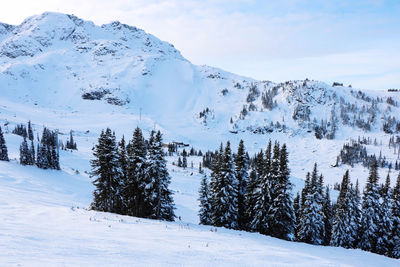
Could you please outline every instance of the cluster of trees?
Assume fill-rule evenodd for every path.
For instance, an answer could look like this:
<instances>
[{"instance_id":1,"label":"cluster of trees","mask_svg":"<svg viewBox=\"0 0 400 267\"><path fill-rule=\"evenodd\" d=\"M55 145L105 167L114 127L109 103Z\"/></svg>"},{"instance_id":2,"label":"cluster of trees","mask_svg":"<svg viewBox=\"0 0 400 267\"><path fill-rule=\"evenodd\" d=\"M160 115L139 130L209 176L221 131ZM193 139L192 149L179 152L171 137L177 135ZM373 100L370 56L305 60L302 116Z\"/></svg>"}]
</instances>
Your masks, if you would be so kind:
<instances>
[{"instance_id":1,"label":"cluster of trees","mask_svg":"<svg viewBox=\"0 0 400 267\"><path fill-rule=\"evenodd\" d=\"M358 141L352 140L348 143L344 144L337 159L336 166L340 164L347 164L353 167L357 163L362 163L364 167L370 168L375 161L377 162L378 166L383 167L389 167L390 169L393 167L391 162L388 161L384 155L383 157L381 152L377 158L375 154L368 156L366 148L363 142L358 139ZM396 160L395 169L398 170L398 164Z\"/></svg>"},{"instance_id":2,"label":"cluster of trees","mask_svg":"<svg viewBox=\"0 0 400 267\"><path fill-rule=\"evenodd\" d=\"M168 187L170 183L170 177L167 170L165 157L162 145L162 135L159 130L156 134L153 130L148 141L146 141L140 128L135 129L132 140L126 144L123 136L117 145L115 134L108 128L102 132L98 140L98 144L93 148L94 152L94 158L91 162L92 170L91 176L95 178L93 182L96 188L94 192L94 198L91 208L96 210L140 217L173 221L175 217L174 210L174 205L172 197L172 192Z\"/></svg>"},{"instance_id":3,"label":"cluster of trees","mask_svg":"<svg viewBox=\"0 0 400 267\"><path fill-rule=\"evenodd\" d=\"M77 150L77 145L73 138L72 129L70 132L70 136L69 140L67 140L65 147L66 149Z\"/></svg>"},{"instance_id":4,"label":"cluster of trees","mask_svg":"<svg viewBox=\"0 0 400 267\"><path fill-rule=\"evenodd\" d=\"M5 141L3 133L1 127L0 128L0 160L3 161L9 161L8 154L8 150Z\"/></svg>"},{"instance_id":5,"label":"cluster of trees","mask_svg":"<svg viewBox=\"0 0 400 267\"><path fill-rule=\"evenodd\" d=\"M367 183L361 200L357 182L355 186L350 182L349 171L346 171L341 183L339 196L334 207L330 204L328 187L324 197L322 190L322 174L318 179L316 165L310 179L310 174L307 175L306 183L301 195L296 197L295 202L296 214L299 218L296 230L297 239L312 244L338 246L348 248L360 248L364 250L400 259L400 174L394 188L390 188L390 178L388 174L385 184L379 185L378 166L376 160L371 167Z\"/></svg>"},{"instance_id":6,"label":"cluster of trees","mask_svg":"<svg viewBox=\"0 0 400 267\"><path fill-rule=\"evenodd\" d=\"M201 224L219 226L235 229L257 232L288 240L295 240L295 216L291 193L292 186L289 180L288 155L285 143L281 147L276 141L273 147L270 141L266 150L257 154L253 160L253 164L250 164L250 160L244 146L243 141L240 141L237 153L232 155L229 141L224 148L222 144L215 154L212 165L211 181L209 183L205 175L202 180L199 199L201 204L199 215Z\"/></svg>"},{"instance_id":7,"label":"cluster of trees","mask_svg":"<svg viewBox=\"0 0 400 267\"><path fill-rule=\"evenodd\" d=\"M25 136L23 141L20 146L20 164L25 165L35 165L40 168L45 169L51 169L60 170L59 157L58 136L58 132L54 131L44 128L40 142L37 144L36 155L35 154L33 135L28 135L30 141L30 145L29 147Z\"/></svg>"}]
</instances>

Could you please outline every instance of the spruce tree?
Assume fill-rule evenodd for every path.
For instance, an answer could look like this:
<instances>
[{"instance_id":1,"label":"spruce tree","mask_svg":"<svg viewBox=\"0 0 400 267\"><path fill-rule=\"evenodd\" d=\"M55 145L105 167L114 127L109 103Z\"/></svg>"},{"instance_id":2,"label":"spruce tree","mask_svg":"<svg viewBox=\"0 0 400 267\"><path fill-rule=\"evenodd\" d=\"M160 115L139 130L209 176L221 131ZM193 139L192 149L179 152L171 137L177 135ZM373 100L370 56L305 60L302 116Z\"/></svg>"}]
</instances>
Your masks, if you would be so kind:
<instances>
[{"instance_id":1,"label":"spruce tree","mask_svg":"<svg viewBox=\"0 0 400 267\"><path fill-rule=\"evenodd\" d=\"M199 212L200 224L206 225L210 225L212 224L211 215L211 204L210 193L206 175L203 175L199 192L199 196L200 208Z\"/></svg>"},{"instance_id":2,"label":"spruce tree","mask_svg":"<svg viewBox=\"0 0 400 267\"><path fill-rule=\"evenodd\" d=\"M116 154L117 149L116 144L115 135L108 127L105 132L103 130L98 140L98 144L93 148L93 154L94 158L91 162L92 171L90 175L95 178L93 182L95 189L93 194L94 198L91 208L95 210L107 212L115 212L117 204L117 191L119 182L118 179L118 164Z\"/></svg>"},{"instance_id":3,"label":"spruce tree","mask_svg":"<svg viewBox=\"0 0 400 267\"><path fill-rule=\"evenodd\" d=\"M324 231L325 233L323 245L329 245L331 238L332 233L332 229L333 211L331 201L330 199L329 188L327 185L326 188L323 203L324 224L325 228Z\"/></svg>"},{"instance_id":4,"label":"spruce tree","mask_svg":"<svg viewBox=\"0 0 400 267\"><path fill-rule=\"evenodd\" d=\"M237 205L238 209L237 213L238 219L237 218L238 225L238 229L243 230L246 228L246 221L247 223L246 214L246 207L245 198L248 179L248 160L247 158L243 140L240 140L237 153L235 156L235 173L237 180L238 185L237 200Z\"/></svg>"},{"instance_id":5,"label":"spruce tree","mask_svg":"<svg viewBox=\"0 0 400 267\"><path fill-rule=\"evenodd\" d=\"M146 183L145 171L146 167L146 144L142 132L140 128L136 127L134 131L132 139L127 146L126 150L127 154L127 171L124 183L123 194L124 204L126 208L126 214L133 216L140 217L145 217L145 213L148 209L144 202L145 197L144 194Z\"/></svg>"},{"instance_id":6,"label":"spruce tree","mask_svg":"<svg viewBox=\"0 0 400 267\"><path fill-rule=\"evenodd\" d=\"M391 251L393 243L392 242L392 238L391 233L392 235L393 226L391 194L392 194L390 186L390 177L388 173L385 185L381 191L381 205L379 211L378 217L379 219L377 229L377 235L376 252L379 254L388 256Z\"/></svg>"},{"instance_id":7,"label":"spruce tree","mask_svg":"<svg viewBox=\"0 0 400 267\"><path fill-rule=\"evenodd\" d=\"M8 151L7 148L3 134L1 127L0 128L0 160L3 161L9 161L8 155Z\"/></svg>"},{"instance_id":8,"label":"spruce tree","mask_svg":"<svg viewBox=\"0 0 400 267\"><path fill-rule=\"evenodd\" d=\"M264 156L262 150L259 154L259 158L256 163L257 173L257 191L255 197L256 199L253 209L254 216L252 218L251 225L251 229L258 232L262 234L269 234L269 210L272 202L271 197L271 185L272 173L271 169L272 167L271 150L272 148L271 141L269 141L267 149Z\"/></svg>"},{"instance_id":9,"label":"spruce tree","mask_svg":"<svg viewBox=\"0 0 400 267\"><path fill-rule=\"evenodd\" d=\"M391 251L390 256L396 258L400 259L400 172L397 178L396 183L396 184L393 190L392 199L392 213L393 223L392 232L391 234L393 242L393 246Z\"/></svg>"},{"instance_id":10,"label":"spruce tree","mask_svg":"<svg viewBox=\"0 0 400 267\"><path fill-rule=\"evenodd\" d=\"M354 239L355 235L354 231L356 231L355 226L352 222L352 218L355 214L351 211L351 191L350 182L349 171L347 170L342 180L340 188L340 192L337 201L333 223L332 231L332 235L330 245L333 246L338 246L346 248L352 248L354 244L355 240Z\"/></svg>"},{"instance_id":11,"label":"spruce tree","mask_svg":"<svg viewBox=\"0 0 400 267\"><path fill-rule=\"evenodd\" d=\"M294 240L295 236L295 226L296 220L295 213L293 208L292 195L291 196L292 185L290 182L290 171L288 165L288 155L285 143L284 143L280 151L273 152L279 155L279 167L276 179L276 184L274 192L275 196L272 200L271 206L269 210L269 216L270 234L275 237L287 240Z\"/></svg>"},{"instance_id":12,"label":"spruce tree","mask_svg":"<svg viewBox=\"0 0 400 267\"><path fill-rule=\"evenodd\" d=\"M221 147L214 165L214 169L212 173L212 182L211 186L212 194L212 206L213 210L212 219L214 225L233 229L237 229L238 226L237 221L238 216L237 195L238 186L233 165L233 161L229 142L228 141L224 150L221 143Z\"/></svg>"},{"instance_id":13,"label":"spruce tree","mask_svg":"<svg viewBox=\"0 0 400 267\"><path fill-rule=\"evenodd\" d=\"M23 165L30 165L31 160L30 159L30 152L27 143L26 138L24 138L24 139L20 146L20 164Z\"/></svg>"},{"instance_id":14,"label":"spruce tree","mask_svg":"<svg viewBox=\"0 0 400 267\"><path fill-rule=\"evenodd\" d=\"M322 191L321 187L322 185L318 176L317 169L317 164L315 164L313 172L311 176L311 183L307 192L302 210L301 215L299 226L298 237L299 241L319 245L323 243L325 234L324 231L325 227L324 222L323 206L322 208L323 201L320 192Z\"/></svg>"},{"instance_id":15,"label":"spruce tree","mask_svg":"<svg viewBox=\"0 0 400 267\"><path fill-rule=\"evenodd\" d=\"M169 221L173 221L175 217L174 210L174 205L172 197L172 193L169 188L170 178L166 165L166 161L164 158L164 153L162 149L162 136L160 132L152 131L150 137L149 141L145 175L146 175L145 197L145 201L149 208L149 217L155 219L160 219Z\"/></svg>"},{"instance_id":16,"label":"spruce tree","mask_svg":"<svg viewBox=\"0 0 400 267\"><path fill-rule=\"evenodd\" d=\"M182 166L185 170L187 167L187 153L185 149L183 149L182 156Z\"/></svg>"},{"instance_id":17,"label":"spruce tree","mask_svg":"<svg viewBox=\"0 0 400 267\"><path fill-rule=\"evenodd\" d=\"M120 214L127 214L127 208L124 197L125 183L127 179L128 162L126 149L126 145L124 135L119 143L118 143L116 156L117 166L118 184L116 196L117 199L116 212Z\"/></svg>"},{"instance_id":18,"label":"spruce tree","mask_svg":"<svg viewBox=\"0 0 400 267\"><path fill-rule=\"evenodd\" d=\"M77 145L73 138L72 129L70 132L70 137L68 141L67 139L66 147L67 149L76 150L77 150Z\"/></svg>"},{"instance_id":19,"label":"spruce tree","mask_svg":"<svg viewBox=\"0 0 400 267\"><path fill-rule=\"evenodd\" d=\"M294 199L293 203L293 207L295 214L296 221L295 228L295 237L297 240L298 236L297 235L298 231L298 227L297 227L299 222L300 216L300 194L301 193L297 192L296 197Z\"/></svg>"},{"instance_id":20,"label":"spruce tree","mask_svg":"<svg viewBox=\"0 0 400 267\"><path fill-rule=\"evenodd\" d=\"M30 119L28 122L28 139L31 141L33 141L34 137L32 128Z\"/></svg>"},{"instance_id":21,"label":"spruce tree","mask_svg":"<svg viewBox=\"0 0 400 267\"><path fill-rule=\"evenodd\" d=\"M378 164L375 159L372 164L366 186L364 190L362 208L361 234L360 241L359 245L361 249L373 252L376 252L376 245L378 237L378 229L379 221L378 217L380 213L380 205L379 200L380 196L378 190Z\"/></svg>"}]
</instances>

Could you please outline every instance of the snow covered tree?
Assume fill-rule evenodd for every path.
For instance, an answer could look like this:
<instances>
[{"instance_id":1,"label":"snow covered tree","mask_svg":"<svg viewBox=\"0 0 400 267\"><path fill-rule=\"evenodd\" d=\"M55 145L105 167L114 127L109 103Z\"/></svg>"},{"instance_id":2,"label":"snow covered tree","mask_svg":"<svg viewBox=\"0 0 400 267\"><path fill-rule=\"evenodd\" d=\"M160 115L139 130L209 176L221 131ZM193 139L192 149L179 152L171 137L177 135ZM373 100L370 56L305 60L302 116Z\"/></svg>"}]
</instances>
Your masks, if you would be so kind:
<instances>
[{"instance_id":1,"label":"snow covered tree","mask_svg":"<svg viewBox=\"0 0 400 267\"><path fill-rule=\"evenodd\" d=\"M34 139L33 131L32 129L31 122L29 119L28 124L28 139L31 141L35 140Z\"/></svg>"},{"instance_id":2,"label":"snow covered tree","mask_svg":"<svg viewBox=\"0 0 400 267\"><path fill-rule=\"evenodd\" d=\"M359 245L361 249L373 252L376 252L376 245L378 237L378 229L380 209L380 204L379 200L380 196L378 190L378 165L376 159L371 166L369 176L364 190L362 208L361 236Z\"/></svg>"},{"instance_id":3,"label":"snow covered tree","mask_svg":"<svg viewBox=\"0 0 400 267\"><path fill-rule=\"evenodd\" d=\"M220 151L223 149L222 144L221 145L218 162L220 163L216 173L213 173L213 184L212 188L213 194L213 213L212 220L214 225L233 229L237 229L238 225L237 221L238 215L237 199L238 189L238 185L235 174L231 150L229 141L228 140L224 151Z\"/></svg>"},{"instance_id":4,"label":"snow covered tree","mask_svg":"<svg viewBox=\"0 0 400 267\"><path fill-rule=\"evenodd\" d=\"M279 164L274 191L274 197L272 200L271 206L268 212L269 220L270 234L275 237L287 240L294 240L295 236L295 226L296 220L293 207L291 191L292 185L289 180L290 176L290 171L288 165L288 155L286 147L284 143L280 151L275 151L274 147L274 157L272 167L275 167L276 160ZM276 145L277 149L279 150L279 145ZM274 159L279 156L279 160Z\"/></svg>"},{"instance_id":5,"label":"snow covered tree","mask_svg":"<svg viewBox=\"0 0 400 267\"><path fill-rule=\"evenodd\" d=\"M37 149L36 164L39 168L46 169L54 169L59 170L60 168L59 162L58 141L58 131L52 131L46 128L43 129L42 137L39 144Z\"/></svg>"},{"instance_id":6,"label":"snow covered tree","mask_svg":"<svg viewBox=\"0 0 400 267\"><path fill-rule=\"evenodd\" d=\"M396 183L396 184L393 190L392 199L392 212L393 224L391 236L393 241L393 246L391 250L390 256L396 258L400 259L400 172L397 178Z\"/></svg>"},{"instance_id":7,"label":"snow covered tree","mask_svg":"<svg viewBox=\"0 0 400 267\"><path fill-rule=\"evenodd\" d=\"M173 221L175 217L174 210L175 209L172 197L172 192L169 188L170 178L166 165L166 161L164 157L164 153L162 147L162 136L160 130L156 133L152 130L149 141L145 175L146 175L145 197L145 201L150 208L149 218Z\"/></svg>"},{"instance_id":8,"label":"snow covered tree","mask_svg":"<svg viewBox=\"0 0 400 267\"><path fill-rule=\"evenodd\" d=\"M0 160L3 161L9 161L8 155L8 151L7 148L3 134L1 127L0 128Z\"/></svg>"},{"instance_id":9,"label":"snow covered tree","mask_svg":"<svg viewBox=\"0 0 400 267\"><path fill-rule=\"evenodd\" d=\"M93 203L91 205L91 209L107 212L115 212L118 202L117 195L118 197L117 191L119 186L118 175L118 165L116 153L117 149L115 135L108 127L105 131L102 131L97 144L93 149L93 156L95 157L91 162L92 171L91 176L95 178L92 184L95 186Z\"/></svg>"},{"instance_id":10,"label":"snow covered tree","mask_svg":"<svg viewBox=\"0 0 400 267\"><path fill-rule=\"evenodd\" d=\"M70 132L70 136L69 140L67 140L66 144L66 148L69 149L73 150L77 150L77 145L73 138L72 129Z\"/></svg>"},{"instance_id":11,"label":"snow covered tree","mask_svg":"<svg viewBox=\"0 0 400 267\"><path fill-rule=\"evenodd\" d=\"M212 224L211 215L211 202L209 188L206 175L203 175L199 192L199 197L200 207L199 214L200 220L200 224L206 225L210 225Z\"/></svg>"},{"instance_id":12,"label":"snow covered tree","mask_svg":"<svg viewBox=\"0 0 400 267\"><path fill-rule=\"evenodd\" d=\"M246 190L248 179L248 160L245 149L243 140L240 140L237 153L235 156L235 173L237 180L238 185L237 200L237 205L238 209L237 213L238 218L237 221L238 225L238 229L243 230L245 229L247 220L246 217L246 205L245 200Z\"/></svg>"},{"instance_id":13,"label":"snow covered tree","mask_svg":"<svg viewBox=\"0 0 400 267\"><path fill-rule=\"evenodd\" d=\"M270 189L272 176L271 171L272 164L271 155L272 146L271 141L269 141L267 149L265 152L265 156L261 151L258 158L256 163L257 175L257 187L255 195L255 202L253 208L252 206L253 212L252 220L250 224L251 229L258 232L262 234L269 234L268 213L269 209L271 205L271 194Z\"/></svg>"},{"instance_id":14,"label":"snow covered tree","mask_svg":"<svg viewBox=\"0 0 400 267\"><path fill-rule=\"evenodd\" d=\"M337 200L337 204L334 217L332 231L331 246L338 246L346 248L354 248L355 238L357 234L357 225L352 224L352 216L356 215L352 212L351 197L352 192L351 192L349 172L348 169L343 177L341 184L339 196Z\"/></svg>"},{"instance_id":15,"label":"snow covered tree","mask_svg":"<svg viewBox=\"0 0 400 267\"><path fill-rule=\"evenodd\" d=\"M376 252L379 254L386 255L388 256L392 248L392 238L391 233L392 235L393 226L391 194L392 194L390 186L390 178L389 173L384 186L380 193L381 197L380 201L381 203L378 216L379 219L377 227L377 235Z\"/></svg>"},{"instance_id":16,"label":"snow covered tree","mask_svg":"<svg viewBox=\"0 0 400 267\"><path fill-rule=\"evenodd\" d=\"M126 148L127 158L127 171L124 183L123 194L124 203L126 210L126 214L133 216L140 217L144 217L146 212L147 208L144 203L144 192L146 185L145 177L146 161L146 144L141 129L137 127L134 131L132 139L129 143Z\"/></svg>"},{"instance_id":17,"label":"snow covered tree","mask_svg":"<svg viewBox=\"0 0 400 267\"><path fill-rule=\"evenodd\" d=\"M325 233L323 245L329 245L331 238L332 233L332 229L333 211L331 201L330 199L329 188L330 187L326 186L325 195L323 200L323 204L324 224L325 227L324 231Z\"/></svg>"},{"instance_id":18,"label":"snow covered tree","mask_svg":"<svg viewBox=\"0 0 400 267\"><path fill-rule=\"evenodd\" d=\"M322 190L322 185L318 177L317 164L315 164L313 172L311 176L311 183L309 187L308 191L305 197L304 205L302 205L302 209L300 221L299 225L298 236L299 241L319 245L323 243L324 239L324 231L325 227L324 222L323 205L323 199L321 194Z\"/></svg>"},{"instance_id":19,"label":"snow covered tree","mask_svg":"<svg viewBox=\"0 0 400 267\"><path fill-rule=\"evenodd\" d=\"M185 149L183 149L182 156L182 166L185 170L187 167L187 153Z\"/></svg>"},{"instance_id":20,"label":"snow covered tree","mask_svg":"<svg viewBox=\"0 0 400 267\"><path fill-rule=\"evenodd\" d=\"M32 158L32 153L29 148L25 137L24 139L20 146L20 164L23 165L32 165L34 164L34 160Z\"/></svg>"},{"instance_id":21,"label":"snow covered tree","mask_svg":"<svg viewBox=\"0 0 400 267\"><path fill-rule=\"evenodd\" d=\"M117 175L118 185L116 195L117 202L116 205L116 213L123 214L127 214L127 209L123 193L125 189L125 184L127 176L127 170L128 168L126 146L124 135L119 143L118 143L116 155L117 167Z\"/></svg>"}]
</instances>

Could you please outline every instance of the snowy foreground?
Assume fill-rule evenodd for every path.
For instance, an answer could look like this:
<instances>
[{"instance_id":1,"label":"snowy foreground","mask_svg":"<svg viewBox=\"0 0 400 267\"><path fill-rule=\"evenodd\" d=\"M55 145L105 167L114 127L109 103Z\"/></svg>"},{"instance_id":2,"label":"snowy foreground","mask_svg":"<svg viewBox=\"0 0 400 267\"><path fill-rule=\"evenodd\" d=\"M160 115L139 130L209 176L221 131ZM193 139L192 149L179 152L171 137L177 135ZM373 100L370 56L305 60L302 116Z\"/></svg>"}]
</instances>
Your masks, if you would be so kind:
<instances>
[{"instance_id":1,"label":"snowy foreground","mask_svg":"<svg viewBox=\"0 0 400 267\"><path fill-rule=\"evenodd\" d=\"M195 170L179 170L171 165L169 166L173 181L172 188L175 192L175 199L177 206L177 215L182 216L182 221L171 223L85 210L91 200L92 184L87 176L74 173L68 174L65 167L60 171L46 171L31 167L21 166L15 162L0 162L0 266L101 266L105 265L120 266L144 265L161 266L169 265L198 266L329 266L399 266L399 261L359 250L347 250L342 248L322 247L285 241L257 234L198 225L187 221L197 220L197 189L201 178ZM67 162L73 160L74 155L69 156L66 151Z\"/></svg>"}]
</instances>

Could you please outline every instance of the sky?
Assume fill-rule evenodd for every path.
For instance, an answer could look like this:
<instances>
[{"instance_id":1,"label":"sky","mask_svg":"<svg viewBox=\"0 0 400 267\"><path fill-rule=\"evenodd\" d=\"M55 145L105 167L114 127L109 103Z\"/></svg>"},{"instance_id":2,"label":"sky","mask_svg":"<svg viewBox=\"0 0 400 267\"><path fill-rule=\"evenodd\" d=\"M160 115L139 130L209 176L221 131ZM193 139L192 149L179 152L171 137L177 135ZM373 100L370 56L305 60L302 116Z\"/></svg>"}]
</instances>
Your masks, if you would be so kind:
<instances>
[{"instance_id":1,"label":"sky","mask_svg":"<svg viewBox=\"0 0 400 267\"><path fill-rule=\"evenodd\" d=\"M53 11L72 14L100 25L116 20L142 29L165 41L172 43L191 62L198 65L204 64L220 68L238 74L261 80L282 81L308 78L329 83L336 81L358 88L375 89L400 88L400 0L282 0L278 1L268 0L135 0L17 0L9 1L1 0L0 22L18 25L27 17L47 11Z\"/></svg>"}]
</instances>

